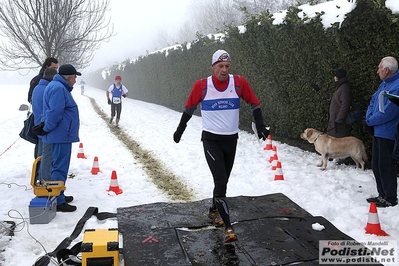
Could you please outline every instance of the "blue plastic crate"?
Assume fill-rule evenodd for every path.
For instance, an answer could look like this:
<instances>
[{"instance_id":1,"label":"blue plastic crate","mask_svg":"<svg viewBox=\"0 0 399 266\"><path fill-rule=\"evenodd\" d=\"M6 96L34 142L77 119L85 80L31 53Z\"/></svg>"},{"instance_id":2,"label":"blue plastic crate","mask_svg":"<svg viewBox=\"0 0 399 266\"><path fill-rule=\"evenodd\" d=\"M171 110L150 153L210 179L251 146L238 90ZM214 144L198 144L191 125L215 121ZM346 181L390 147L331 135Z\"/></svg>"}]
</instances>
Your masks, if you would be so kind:
<instances>
[{"instance_id":1,"label":"blue plastic crate","mask_svg":"<svg viewBox=\"0 0 399 266\"><path fill-rule=\"evenodd\" d=\"M55 217L56 213L57 201L55 196L51 197L36 197L31 200L29 205L29 209L30 223L33 224L46 224L48 223Z\"/></svg>"}]
</instances>

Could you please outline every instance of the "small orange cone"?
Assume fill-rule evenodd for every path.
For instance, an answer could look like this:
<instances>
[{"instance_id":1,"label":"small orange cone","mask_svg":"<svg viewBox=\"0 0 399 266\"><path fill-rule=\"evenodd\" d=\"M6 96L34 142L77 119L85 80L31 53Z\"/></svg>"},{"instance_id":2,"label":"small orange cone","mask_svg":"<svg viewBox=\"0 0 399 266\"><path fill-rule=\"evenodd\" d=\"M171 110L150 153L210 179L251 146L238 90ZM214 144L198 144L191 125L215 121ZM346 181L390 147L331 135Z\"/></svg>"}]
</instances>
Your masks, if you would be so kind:
<instances>
[{"instance_id":1,"label":"small orange cone","mask_svg":"<svg viewBox=\"0 0 399 266\"><path fill-rule=\"evenodd\" d=\"M99 172L100 172L98 160L98 159L97 155L95 158L94 156L93 166L91 172L93 175L97 175L98 173Z\"/></svg>"},{"instance_id":2,"label":"small orange cone","mask_svg":"<svg viewBox=\"0 0 399 266\"><path fill-rule=\"evenodd\" d=\"M281 162L277 162L276 172L274 180L284 180L282 169L281 164Z\"/></svg>"},{"instance_id":3,"label":"small orange cone","mask_svg":"<svg viewBox=\"0 0 399 266\"><path fill-rule=\"evenodd\" d=\"M278 156L276 153L273 158L272 165L272 170L276 170L277 168L278 160Z\"/></svg>"},{"instance_id":4,"label":"small orange cone","mask_svg":"<svg viewBox=\"0 0 399 266\"><path fill-rule=\"evenodd\" d=\"M271 164L273 161L276 154L277 156L277 149L275 145L274 144L272 150L273 148L273 154L270 156L269 161Z\"/></svg>"},{"instance_id":5,"label":"small orange cone","mask_svg":"<svg viewBox=\"0 0 399 266\"><path fill-rule=\"evenodd\" d=\"M86 155L85 157L83 149L83 145L81 142L79 145L78 155L77 153L77 158L82 158L86 159Z\"/></svg>"},{"instance_id":6,"label":"small orange cone","mask_svg":"<svg viewBox=\"0 0 399 266\"><path fill-rule=\"evenodd\" d=\"M109 190L106 191L109 191L107 192L112 191L118 195L124 192L119 188L119 187L117 179L116 171L112 171L112 173L110 185Z\"/></svg>"},{"instance_id":7,"label":"small orange cone","mask_svg":"<svg viewBox=\"0 0 399 266\"><path fill-rule=\"evenodd\" d=\"M366 230L366 234L373 234L379 236L389 236L386 232L381 229L378 216L377 210L376 203L372 202L370 205L368 220L365 230Z\"/></svg>"},{"instance_id":8,"label":"small orange cone","mask_svg":"<svg viewBox=\"0 0 399 266\"><path fill-rule=\"evenodd\" d=\"M272 144L271 135L269 134L266 141L266 147L265 145L264 150L272 150Z\"/></svg>"}]
</instances>

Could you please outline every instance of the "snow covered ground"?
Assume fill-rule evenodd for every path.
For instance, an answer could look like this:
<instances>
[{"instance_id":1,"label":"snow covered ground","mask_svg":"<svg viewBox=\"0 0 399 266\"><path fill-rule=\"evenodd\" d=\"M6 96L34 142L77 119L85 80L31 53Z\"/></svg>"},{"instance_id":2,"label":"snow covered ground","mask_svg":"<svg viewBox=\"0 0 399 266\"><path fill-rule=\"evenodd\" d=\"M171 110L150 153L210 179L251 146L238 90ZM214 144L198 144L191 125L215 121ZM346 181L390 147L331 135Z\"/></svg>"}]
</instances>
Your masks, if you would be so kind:
<instances>
[{"instance_id":1,"label":"snow covered ground","mask_svg":"<svg viewBox=\"0 0 399 266\"><path fill-rule=\"evenodd\" d=\"M18 137L27 111L18 111L20 105L26 102L28 86L18 86L2 85L0 90L10 92L1 97L0 112L1 125L0 136L0 188L1 202L0 221L14 221L18 225L11 240L6 242L5 251L0 254L0 266L32 265L41 255L54 250L60 241L71 234L76 224L89 206L98 207L100 212L116 212L117 208L150 203L172 201L170 197L157 187L151 180L141 163L123 143L113 134L114 130L96 113L89 99L93 99L109 117L110 109L106 100L104 91L88 86L84 95L80 95L80 89L77 85L72 93L79 107L80 115L80 139L87 159L77 158L79 143L73 144L70 172L76 176L66 182L66 195L73 195L75 199L72 204L79 208L73 213L57 213L54 219L48 224L29 224L29 202L34 196L30 183L34 145ZM376 194L374 178L371 170L362 171L352 166L338 166L330 161L326 171L321 171L316 165L320 158L318 154L306 151L275 141L271 141L277 148L278 158L282 165L283 181L274 181L276 172L268 161L273 152L263 150L265 142L257 140L252 133L240 131L235 164L229 182L227 196L255 196L276 193L283 193L314 216L322 216L329 220L340 230L358 241L377 240L399 240L399 206L378 210L379 219L382 229L390 235L386 237L365 234L370 205L365 199ZM139 144L141 148L150 151L163 166L178 177L180 183L191 190L193 201L211 197L213 186L212 178L204 157L200 139L201 129L201 117L194 117L190 120L179 145L173 142L172 136L179 122L181 113L159 106L127 98L123 102L123 108L120 126L122 131ZM85 228L103 228L118 227L115 218L102 221L92 218L86 223ZM118 183L123 192L119 195L105 191L109 188L111 175L113 170L117 173ZM97 155L101 172L97 175L92 175L91 170L95 156ZM267 106L264 111L265 116L272 107ZM81 241L84 233L75 240Z\"/></svg>"}]
</instances>

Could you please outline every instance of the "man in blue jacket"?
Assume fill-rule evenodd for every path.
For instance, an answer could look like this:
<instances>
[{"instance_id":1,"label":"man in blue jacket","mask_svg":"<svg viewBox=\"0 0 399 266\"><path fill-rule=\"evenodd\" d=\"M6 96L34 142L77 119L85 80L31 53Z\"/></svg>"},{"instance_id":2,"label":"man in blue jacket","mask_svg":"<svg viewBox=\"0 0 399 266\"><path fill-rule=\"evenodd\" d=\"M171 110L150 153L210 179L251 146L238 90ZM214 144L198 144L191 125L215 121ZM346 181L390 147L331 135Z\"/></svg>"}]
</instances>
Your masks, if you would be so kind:
<instances>
[{"instance_id":1,"label":"man in blue jacket","mask_svg":"<svg viewBox=\"0 0 399 266\"><path fill-rule=\"evenodd\" d=\"M43 99L43 112L42 123L36 127L36 132L43 136L41 140L45 143L52 143L53 165L51 175L51 180L59 180L66 183L70 163L72 143L79 141L79 116L78 107L71 94L73 86L76 82L76 75L81 76L81 73L76 71L75 67L69 64L60 65L58 72L47 86L44 92ZM72 212L76 210L76 206L71 205L66 202L64 191L63 190L57 198L57 211L66 212Z\"/></svg>"},{"instance_id":2,"label":"man in blue jacket","mask_svg":"<svg viewBox=\"0 0 399 266\"><path fill-rule=\"evenodd\" d=\"M366 199L369 202L375 202L378 207L389 207L397 205L398 201L397 196L397 178L394 160L392 156L395 140L396 126L399 121L399 107L384 97L385 92L399 96L399 82L398 61L393 57L384 57L381 61L378 67L377 73L382 81L378 89L373 95L366 113L366 124L374 129L374 134L372 146L372 168L376 181L378 196Z\"/></svg>"},{"instance_id":3,"label":"man in blue jacket","mask_svg":"<svg viewBox=\"0 0 399 266\"><path fill-rule=\"evenodd\" d=\"M34 124L35 126L40 124L42 120L43 114L43 97L44 91L47 85L52 81L53 77L57 74L57 70L49 67L44 70L43 77L35 88L32 94L32 110L34 117ZM37 154L36 158L42 156L41 161L40 159L39 178L41 180L51 180L52 156L52 143L42 143L42 136L38 136L38 147Z\"/></svg>"}]
</instances>

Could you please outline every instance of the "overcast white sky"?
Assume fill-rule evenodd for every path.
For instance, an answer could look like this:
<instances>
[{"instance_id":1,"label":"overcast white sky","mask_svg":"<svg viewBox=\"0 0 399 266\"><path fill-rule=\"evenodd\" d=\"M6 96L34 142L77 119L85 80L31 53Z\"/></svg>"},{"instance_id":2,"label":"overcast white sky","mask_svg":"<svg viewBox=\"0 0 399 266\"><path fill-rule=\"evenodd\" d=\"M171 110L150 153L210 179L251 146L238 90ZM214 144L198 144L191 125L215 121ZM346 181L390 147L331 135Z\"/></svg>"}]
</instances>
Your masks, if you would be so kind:
<instances>
[{"instance_id":1,"label":"overcast white sky","mask_svg":"<svg viewBox=\"0 0 399 266\"><path fill-rule=\"evenodd\" d=\"M83 74L107 66L120 63L128 58L133 59L138 56L145 55L147 50L153 53L159 32L163 30L171 36L173 36L181 29L181 25L189 20L190 15L193 14L192 7L193 9L192 0L147 0L143 1L133 0L111 0L107 19L111 17L116 35L107 43L103 43L98 51L97 50L90 66L83 71ZM302 9L307 15L311 17L319 11L334 10L341 13L328 12L323 17L323 26L328 27L332 21L343 20L346 13L353 9L355 4L351 3L346 0L335 0L315 6L303 5ZM14 72L4 72L0 73L0 78L3 84L8 84L21 83L28 84L31 78L38 73L34 71L20 73ZM399 0L387 0L385 5L395 13L399 13ZM275 23L281 23L285 16L285 12L279 12L274 15ZM340 6L339 10L335 7Z\"/></svg>"},{"instance_id":2,"label":"overcast white sky","mask_svg":"<svg viewBox=\"0 0 399 266\"><path fill-rule=\"evenodd\" d=\"M188 9L192 0L147 0L143 1L133 0L112 0L110 3L110 10L108 13L112 20L116 36L112 37L110 42L102 44L100 49L96 53L94 60L90 66L86 71L96 70L97 69L115 62L119 63L128 58L133 59L131 54L145 55L146 50L152 51L154 48L154 43L157 39L157 34L161 28L170 34L175 30L179 30L182 23L186 22L190 13Z\"/></svg>"}]
</instances>

